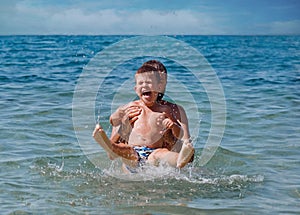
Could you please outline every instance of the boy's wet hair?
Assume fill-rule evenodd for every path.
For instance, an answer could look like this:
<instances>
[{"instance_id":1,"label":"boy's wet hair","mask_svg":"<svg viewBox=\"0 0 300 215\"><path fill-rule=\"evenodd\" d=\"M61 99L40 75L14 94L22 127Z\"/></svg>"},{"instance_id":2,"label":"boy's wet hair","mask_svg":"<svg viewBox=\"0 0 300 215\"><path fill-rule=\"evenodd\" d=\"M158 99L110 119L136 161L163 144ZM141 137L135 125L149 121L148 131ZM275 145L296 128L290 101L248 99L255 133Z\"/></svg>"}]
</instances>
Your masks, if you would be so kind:
<instances>
[{"instance_id":1,"label":"boy's wet hair","mask_svg":"<svg viewBox=\"0 0 300 215\"><path fill-rule=\"evenodd\" d=\"M167 72L166 67L160 62L156 60L150 60L146 62L137 70L136 74L139 74L147 72L155 72L157 80L164 81L166 84ZM164 92L159 92L158 94L157 101L163 100L162 99L164 95Z\"/></svg>"},{"instance_id":2,"label":"boy's wet hair","mask_svg":"<svg viewBox=\"0 0 300 215\"><path fill-rule=\"evenodd\" d=\"M167 71L164 65L160 62L156 60L150 60L146 62L142 65L144 66L145 65L151 66L155 68L156 68L156 70L162 73L167 73Z\"/></svg>"}]
</instances>

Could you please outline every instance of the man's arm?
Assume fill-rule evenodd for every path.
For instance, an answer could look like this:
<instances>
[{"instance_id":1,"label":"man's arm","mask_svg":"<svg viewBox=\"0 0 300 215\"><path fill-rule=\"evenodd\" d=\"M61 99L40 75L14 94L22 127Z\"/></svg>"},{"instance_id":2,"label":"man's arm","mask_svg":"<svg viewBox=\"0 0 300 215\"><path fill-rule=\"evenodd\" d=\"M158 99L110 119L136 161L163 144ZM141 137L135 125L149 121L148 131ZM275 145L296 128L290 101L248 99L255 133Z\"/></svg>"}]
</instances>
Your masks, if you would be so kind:
<instances>
[{"instance_id":1,"label":"man's arm","mask_svg":"<svg viewBox=\"0 0 300 215\"><path fill-rule=\"evenodd\" d=\"M179 119L178 122L180 124L183 131L182 140L186 140L190 139L190 134L189 129L188 120L185 110L179 105L177 105L178 111L178 112L174 114L176 114L176 118Z\"/></svg>"}]
</instances>

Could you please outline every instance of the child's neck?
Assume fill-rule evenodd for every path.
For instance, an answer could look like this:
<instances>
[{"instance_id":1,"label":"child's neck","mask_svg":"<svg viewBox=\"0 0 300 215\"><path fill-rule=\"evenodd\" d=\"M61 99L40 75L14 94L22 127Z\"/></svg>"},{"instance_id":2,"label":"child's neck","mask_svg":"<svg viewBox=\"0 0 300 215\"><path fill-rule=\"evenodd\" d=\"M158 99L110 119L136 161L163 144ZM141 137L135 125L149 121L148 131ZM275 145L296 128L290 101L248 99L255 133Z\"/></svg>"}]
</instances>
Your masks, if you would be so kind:
<instances>
[{"instance_id":1,"label":"child's neck","mask_svg":"<svg viewBox=\"0 0 300 215\"><path fill-rule=\"evenodd\" d=\"M153 111L154 110L158 108L158 106L160 106L159 102L156 101L156 100L150 105L145 104L142 100L140 100L140 104L144 106Z\"/></svg>"}]
</instances>

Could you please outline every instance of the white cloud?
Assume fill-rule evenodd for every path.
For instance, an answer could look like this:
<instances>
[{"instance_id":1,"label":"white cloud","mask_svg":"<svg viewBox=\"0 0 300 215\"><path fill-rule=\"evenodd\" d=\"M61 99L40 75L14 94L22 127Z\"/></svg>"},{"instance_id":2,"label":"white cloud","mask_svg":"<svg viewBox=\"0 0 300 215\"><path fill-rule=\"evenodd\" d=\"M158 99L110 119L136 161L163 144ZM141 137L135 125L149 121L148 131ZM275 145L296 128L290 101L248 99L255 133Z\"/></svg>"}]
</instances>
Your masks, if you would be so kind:
<instances>
[{"instance_id":1,"label":"white cloud","mask_svg":"<svg viewBox=\"0 0 300 215\"><path fill-rule=\"evenodd\" d=\"M269 27L269 33L272 34L300 34L300 20L293 20L289 21L282 21L272 22Z\"/></svg>"},{"instance_id":2,"label":"white cloud","mask_svg":"<svg viewBox=\"0 0 300 215\"><path fill-rule=\"evenodd\" d=\"M176 9L172 10L162 9L133 9L125 4L129 1L117 1L122 5L117 7L110 5L111 1L104 3L101 1L88 1L83 3L82 1L66 1L46 4L40 1L30 0L9 0L2 3L0 10L0 34L99 34L99 35L112 34L207 34L300 34L300 20L298 19L291 21L266 22L262 19L256 18L261 21L255 24L255 19L248 18L245 25L245 15L241 12L237 13L233 11L229 13L222 8L214 7L201 7L185 9Z\"/></svg>"},{"instance_id":3,"label":"white cloud","mask_svg":"<svg viewBox=\"0 0 300 215\"><path fill-rule=\"evenodd\" d=\"M251 27L253 28L249 30L253 31L251 32L256 32L257 34L276 35L299 35L300 33L300 20L291 20L289 21L275 21L267 23L259 23Z\"/></svg>"},{"instance_id":4,"label":"white cloud","mask_svg":"<svg viewBox=\"0 0 300 215\"><path fill-rule=\"evenodd\" d=\"M111 9L94 10L89 12L80 8L69 8L39 7L19 3L8 13L5 16L6 21L3 22L4 17L0 17L2 24L0 24L0 34L205 34L224 33L215 24L214 19L205 14L189 10L159 11L160 10L141 10L135 11Z\"/></svg>"},{"instance_id":5,"label":"white cloud","mask_svg":"<svg viewBox=\"0 0 300 215\"><path fill-rule=\"evenodd\" d=\"M70 34L95 34L99 33L104 34L106 31L108 34L113 32L115 27L122 23L122 19L115 11L111 10L104 10L92 13L85 13L79 9L69 9L58 13L52 14L49 18L47 25L52 33L53 32L65 34L65 33Z\"/></svg>"}]
</instances>

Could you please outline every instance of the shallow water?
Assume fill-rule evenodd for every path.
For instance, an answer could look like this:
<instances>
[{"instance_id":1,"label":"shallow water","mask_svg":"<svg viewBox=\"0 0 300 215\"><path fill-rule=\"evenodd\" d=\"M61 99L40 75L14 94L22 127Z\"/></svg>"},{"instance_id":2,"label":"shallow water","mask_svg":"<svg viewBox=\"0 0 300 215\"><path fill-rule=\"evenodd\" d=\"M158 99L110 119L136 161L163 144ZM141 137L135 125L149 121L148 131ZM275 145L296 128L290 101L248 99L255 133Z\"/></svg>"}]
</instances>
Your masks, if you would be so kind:
<instances>
[{"instance_id":1,"label":"shallow water","mask_svg":"<svg viewBox=\"0 0 300 215\"><path fill-rule=\"evenodd\" d=\"M202 53L216 72L222 84L226 101L227 118L225 132L220 146L211 160L204 166L200 166L200 156L209 133L211 118L210 104L203 88L199 83L194 81L185 68L169 59L161 59L167 67L170 77L180 77L181 82L195 98L201 123L199 134L193 136L196 147L196 155L194 164L180 171L164 167L146 170L140 177L140 181L119 179L111 175L119 174L118 161L111 163L95 142L89 142L96 152L87 155L77 140L74 130L72 118L73 93L84 68L98 52L127 37L117 36L2 36L0 40L0 119L0 162L1 166L0 181L1 214L141 214L145 213L160 214L246 214L269 213L296 214L300 209L299 162L300 152L300 84L300 36L179 36L175 38L187 43ZM125 101L133 99L132 88L124 92L114 90L128 79L128 85L132 84L129 79L137 68L149 57L142 56L119 66L105 81L105 88L98 89L95 116L99 115L104 127L109 130L108 118L111 111L112 98L117 94ZM192 105L185 93L180 92L176 80L171 79L168 85L166 98L173 100L176 93L176 100L184 106L190 119L192 132L198 122ZM94 157L100 161L100 166L96 166L88 159ZM187 56L187 61L192 61L194 56Z\"/></svg>"}]
</instances>

